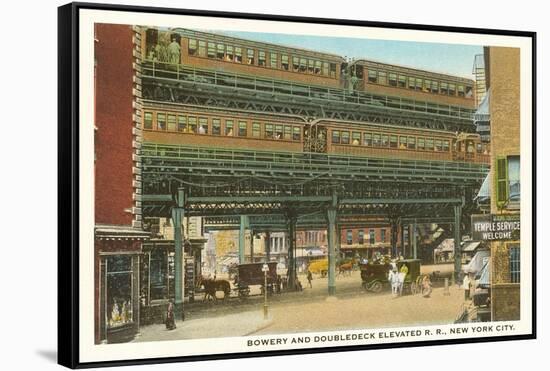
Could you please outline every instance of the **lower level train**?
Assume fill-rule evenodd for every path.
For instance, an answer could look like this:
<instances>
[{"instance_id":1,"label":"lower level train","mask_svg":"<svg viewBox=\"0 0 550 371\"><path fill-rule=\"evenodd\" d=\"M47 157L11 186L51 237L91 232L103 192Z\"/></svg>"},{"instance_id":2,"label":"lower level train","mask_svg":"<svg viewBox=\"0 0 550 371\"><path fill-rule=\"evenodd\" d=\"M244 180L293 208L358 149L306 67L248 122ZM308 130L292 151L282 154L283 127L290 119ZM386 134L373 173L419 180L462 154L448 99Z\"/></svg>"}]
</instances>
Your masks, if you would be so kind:
<instances>
[{"instance_id":1,"label":"lower level train","mask_svg":"<svg viewBox=\"0 0 550 371\"><path fill-rule=\"evenodd\" d=\"M455 133L438 130L413 128L330 119L306 119L295 115L255 114L252 118L249 112L229 111L212 111L196 110L192 108L144 109L143 115L144 141L162 144L179 144L231 149L250 149L274 151L309 152L376 157L380 158L413 159L489 163L489 145L482 142L478 134L466 133Z\"/></svg>"}]
</instances>

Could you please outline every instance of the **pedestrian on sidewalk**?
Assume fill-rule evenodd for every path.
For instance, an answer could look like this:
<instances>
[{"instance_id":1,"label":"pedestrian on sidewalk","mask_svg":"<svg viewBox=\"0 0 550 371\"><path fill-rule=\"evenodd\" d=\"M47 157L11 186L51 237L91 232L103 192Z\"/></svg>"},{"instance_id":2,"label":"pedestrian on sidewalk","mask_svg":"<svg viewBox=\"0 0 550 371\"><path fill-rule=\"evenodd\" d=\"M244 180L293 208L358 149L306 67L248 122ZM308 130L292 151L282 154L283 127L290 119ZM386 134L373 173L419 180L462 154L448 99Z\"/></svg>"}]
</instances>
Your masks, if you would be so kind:
<instances>
[{"instance_id":1,"label":"pedestrian on sidewalk","mask_svg":"<svg viewBox=\"0 0 550 371\"><path fill-rule=\"evenodd\" d=\"M172 301L170 301L168 305L166 316L165 324L167 330L172 330L176 328L174 310L174 306Z\"/></svg>"},{"instance_id":2,"label":"pedestrian on sidewalk","mask_svg":"<svg viewBox=\"0 0 550 371\"><path fill-rule=\"evenodd\" d=\"M470 289L471 281L469 277L469 274L465 273L464 276L462 287L464 290L464 298L465 300L469 300L470 296Z\"/></svg>"},{"instance_id":3,"label":"pedestrian on sidewalk","mask_svg":"<svg viewBox=\"0 0 550 371\"><path fill-rule=\"evenodd\" d=\"M307 277L308 283L310 288L312 288L312 279L313 279L311 271L308 269L307 273Z\"/></svg>"}]
</instances>

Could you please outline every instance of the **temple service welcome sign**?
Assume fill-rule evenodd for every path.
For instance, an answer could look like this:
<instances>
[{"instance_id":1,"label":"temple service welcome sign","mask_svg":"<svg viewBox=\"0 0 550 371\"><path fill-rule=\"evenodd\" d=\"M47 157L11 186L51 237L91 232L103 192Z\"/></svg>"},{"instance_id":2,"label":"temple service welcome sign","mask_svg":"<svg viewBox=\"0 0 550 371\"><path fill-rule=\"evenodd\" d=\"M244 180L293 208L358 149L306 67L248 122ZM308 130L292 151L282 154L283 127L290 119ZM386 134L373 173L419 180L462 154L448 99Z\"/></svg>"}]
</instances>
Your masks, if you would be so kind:
<instances>
[{"instance_id":1,"label":"temple service welcome sign","mask_svg":"<svg viewBox=\"0 0 550 371\"><path fill-rule=\"evenodd\" d=\"M473 240L493 241L502 240L514 240L518 238L520 231L520 215L518 214L495 215L491 214L485 214L483 215L472 215L471 219L472 221L472 236Z\"/></svg>"}]
</instances>

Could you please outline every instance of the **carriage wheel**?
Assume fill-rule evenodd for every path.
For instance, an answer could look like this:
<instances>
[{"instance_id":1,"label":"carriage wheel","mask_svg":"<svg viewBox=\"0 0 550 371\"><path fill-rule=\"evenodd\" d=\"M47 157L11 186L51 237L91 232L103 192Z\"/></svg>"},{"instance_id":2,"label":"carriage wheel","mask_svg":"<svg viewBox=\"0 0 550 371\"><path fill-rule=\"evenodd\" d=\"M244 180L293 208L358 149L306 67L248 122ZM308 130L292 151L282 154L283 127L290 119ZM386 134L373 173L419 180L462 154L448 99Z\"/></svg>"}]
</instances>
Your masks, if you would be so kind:
<instances>
[{"instance_id":1,"label":"carriage wheel","mask_svg":"<svg viewBox=\"0 0 550 371\"><path fill-rule=\"evenodd\" d=\"M371 291L375 293L380 293L382 290L382 283L378 281L375 281L367 288Z\"/></svg>"}]
</instances>

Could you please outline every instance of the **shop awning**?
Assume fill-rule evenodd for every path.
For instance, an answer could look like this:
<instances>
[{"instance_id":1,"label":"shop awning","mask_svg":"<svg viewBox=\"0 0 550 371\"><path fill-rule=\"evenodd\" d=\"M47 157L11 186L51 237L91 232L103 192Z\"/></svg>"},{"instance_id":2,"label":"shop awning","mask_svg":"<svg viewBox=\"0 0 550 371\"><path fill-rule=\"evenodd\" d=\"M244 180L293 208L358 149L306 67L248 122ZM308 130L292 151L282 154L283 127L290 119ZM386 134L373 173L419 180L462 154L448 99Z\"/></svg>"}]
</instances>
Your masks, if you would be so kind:
<instances>
[{"instance_id":1,"label":"shop awning","mask_svg":"<svg viewBox=\"0 0 550 371\"><path fill-rule=\"evenodd\" d=\"M476 250L480 244L482 242L478 241L467 241L469 242L465 242L464 246L462 248L462 252L472 252Z\"/></svg>"},{"instance_id":2,"label":"shop awning","mask_svg":"<svg viewBox=\"0 0 550 371\"><path fill-rule=\"evenodd\" d=\"M490 286L490 281L491 261L490 257L489 257L484 265L481 270L479 275L478 282L478 286L482 288L489 288Z\"/></svg>"},{"instance_id":3,"label":"shop awning","mask_svg":"<svg viewBox=\"0 0 550 371\"><path fill-rule=\"evenodd\" d=\"M490 255L490 251L488 250L482 250L477 252L469 263L465 266L463 270L465 273L469 273L478 274L482 269L488 260Z\"/></svg>"},{"instance_id":4,"label":"shop awning","mask_svg":"<svg viewBox=\"0 0 550 371\"><path fill-rule=\"evenodd\" d=\"M476 199L478 203L487 203L490 201L491 187L491 183L490 174L488 174L484 180L480 189L476 197L474 198Z\"/></svg>"},{"instance_id":5,"label":"shop awning","mask_svg":"<svg viewBox=\"0 0 550 371\"><path fill-rule=\"evenodd\" d=\"M435 249L439 252L453 252L454 250L454 239L449 238L442 241L438 247Z\"/></svg>"}]
</instances>

